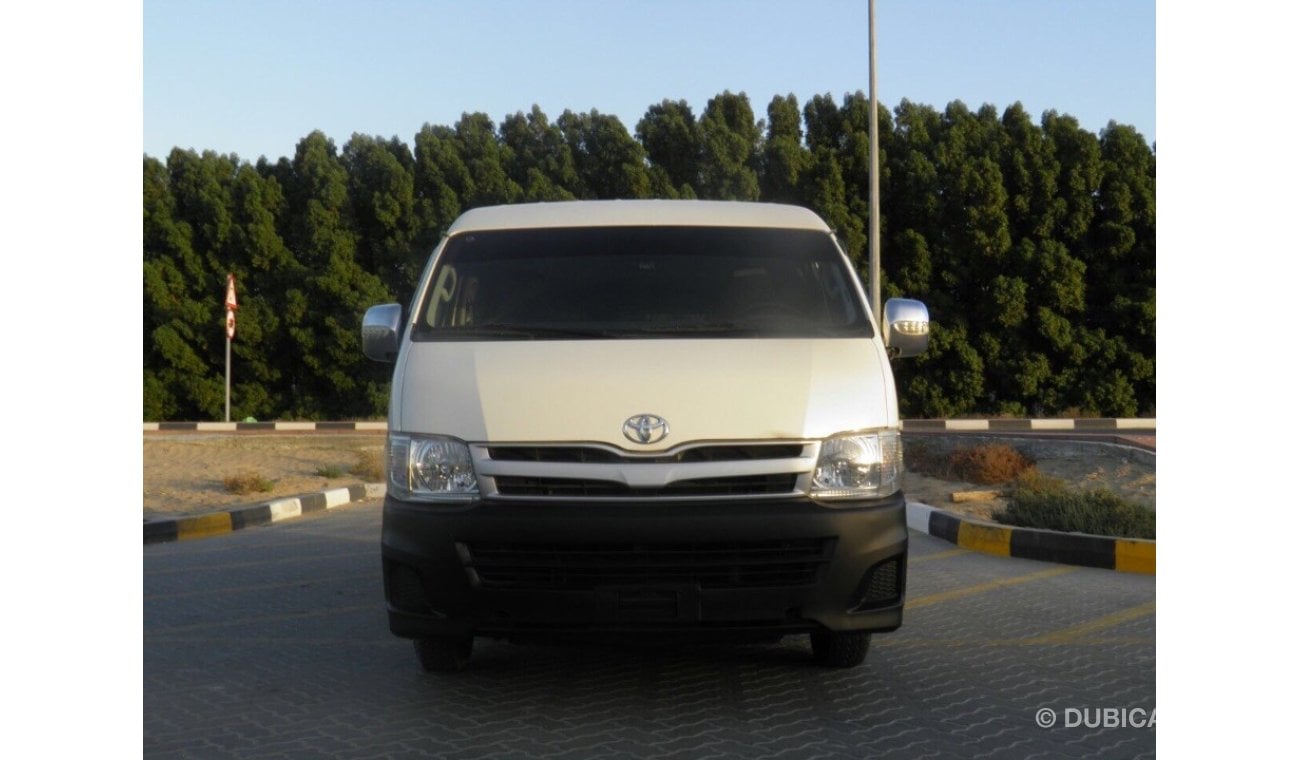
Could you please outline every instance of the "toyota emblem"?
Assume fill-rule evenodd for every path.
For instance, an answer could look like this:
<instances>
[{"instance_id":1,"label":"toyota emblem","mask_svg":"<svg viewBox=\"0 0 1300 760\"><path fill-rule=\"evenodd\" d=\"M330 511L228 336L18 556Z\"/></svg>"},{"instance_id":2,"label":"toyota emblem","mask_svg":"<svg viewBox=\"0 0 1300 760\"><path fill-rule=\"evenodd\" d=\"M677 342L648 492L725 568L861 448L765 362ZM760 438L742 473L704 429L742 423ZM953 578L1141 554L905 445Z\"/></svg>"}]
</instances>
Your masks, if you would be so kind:
<instances>
[{"instance_id":1,"label":"toyota emblem","mask_svg":"<svg viewBox=\"0 0 1300 760\"><path fill-rule=\"evenodd\" d=\"M639 414L629 418L623 423L622 430L625 437L632 442L643 444L655 443L664 439L669 434L669 426L664 418L652 414Z\"/></svg>"}]
</instances>

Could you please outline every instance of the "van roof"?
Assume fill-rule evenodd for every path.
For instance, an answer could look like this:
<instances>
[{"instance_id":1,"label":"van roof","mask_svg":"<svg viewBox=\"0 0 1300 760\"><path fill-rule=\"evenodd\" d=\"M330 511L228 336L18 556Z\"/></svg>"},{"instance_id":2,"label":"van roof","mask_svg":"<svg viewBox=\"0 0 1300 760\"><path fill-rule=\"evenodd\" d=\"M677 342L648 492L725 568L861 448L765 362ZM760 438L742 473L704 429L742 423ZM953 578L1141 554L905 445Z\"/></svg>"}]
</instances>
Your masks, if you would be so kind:
<instances>
[{"instance_id":1,"label":"van roof","mask_svg":"<svg viewBox=\"0 0 1300 760\"><path fill-rule=\"evenodd\" d=\"M470 231L513 229L630 226L670 226L757 227L830 231L825 222L812 211L798 206L752 202L680 200L609 200L605 201L572 201L518 204L476 208L466 212L457 219L448 231L448 235Z\"/></svg>"}]
</instances>

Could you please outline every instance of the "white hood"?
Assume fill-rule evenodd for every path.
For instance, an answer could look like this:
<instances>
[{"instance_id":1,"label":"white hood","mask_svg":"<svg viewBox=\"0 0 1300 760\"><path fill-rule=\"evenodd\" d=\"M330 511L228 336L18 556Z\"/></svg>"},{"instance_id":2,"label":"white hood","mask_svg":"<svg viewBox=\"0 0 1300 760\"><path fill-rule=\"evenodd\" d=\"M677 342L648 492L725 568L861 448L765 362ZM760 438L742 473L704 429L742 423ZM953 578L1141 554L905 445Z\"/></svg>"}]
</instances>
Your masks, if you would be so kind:
<instances>
[{"instance_id":1,"label":"white hood","mask_svg":"<svg viewBox=\"0 0 1300 760\"><path fill-rule=\"evenodd\" d=\"M679 340L408 342L394 379L391 430L450 435L469 442L601 442L637 451L665 450L686 442L713 440L810 439L846 431L897 426L893 377L878 342L869 339L705 339ZM648 446L630 442L621 432L625 420L637 414L655 414L667 420L671 432L664 440Z\"/></svg>"}]
</instances>

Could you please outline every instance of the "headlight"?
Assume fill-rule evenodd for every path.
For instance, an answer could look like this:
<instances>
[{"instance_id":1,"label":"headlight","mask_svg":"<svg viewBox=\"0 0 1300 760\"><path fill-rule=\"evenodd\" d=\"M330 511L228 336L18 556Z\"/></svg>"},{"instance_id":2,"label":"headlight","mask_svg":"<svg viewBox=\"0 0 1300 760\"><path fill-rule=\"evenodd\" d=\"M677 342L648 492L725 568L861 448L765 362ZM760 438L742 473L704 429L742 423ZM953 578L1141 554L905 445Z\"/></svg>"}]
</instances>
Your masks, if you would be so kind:
<instances>
[{"instance_id":1,"label":"headlight","mask_svg":"<svg viewBox=\"0 0 1300 760\"><path fill-rule=\"evenodd\" d=\"M394 498L412 501L467 501L477 496L479 491L467 444L458 440L445 437L390 433L388 437L388 486Z\"/></svg>"},{"instance_id":2,"label":"headlight","mask_svg":"<svg viewBox=\"0 0 1300 760\"><path fill-rule=\"evenodd\" d=\"M899 491L903 469L901 437L897 431L883 431L875 433L849 435L830 438L823 441L818 462L813 474L811 496L819 498L870 498L887 496Z\"/></svg>"}]
</instances>

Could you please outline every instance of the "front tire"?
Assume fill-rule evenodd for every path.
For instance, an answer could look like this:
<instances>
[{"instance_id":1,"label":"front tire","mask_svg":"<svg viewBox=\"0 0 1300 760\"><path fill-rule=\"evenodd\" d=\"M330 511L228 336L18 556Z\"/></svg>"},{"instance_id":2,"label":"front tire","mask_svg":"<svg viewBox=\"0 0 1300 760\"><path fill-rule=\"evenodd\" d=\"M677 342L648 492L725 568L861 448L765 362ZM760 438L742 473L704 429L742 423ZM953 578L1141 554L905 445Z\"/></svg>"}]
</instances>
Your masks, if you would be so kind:
<instances>
[{"instance_id":1,"label":"front tire","mask_svg":"<svg viewBox=\"0 0 1300 760\"><path fill-rule=\"evenodd\" d=\"M869 648L870 633L855 631L815 631L810 634L810 641L815 661L822 666L837 668L849 668L862 664Z\"/></svg>"},{"instance_id":2,"label":"front tire","mask_svg":"<svg viewBox=\"0 0 1300 760\"><path fill-rule=\"evenodd\" d=\"M438 672L449 673L461 671L468 666L471 658L473 641L472 637L458 638L447 638L433 638L415 639L413 643L417 656L422 667L426 672Z\"/></svg>"}]
</instances>

